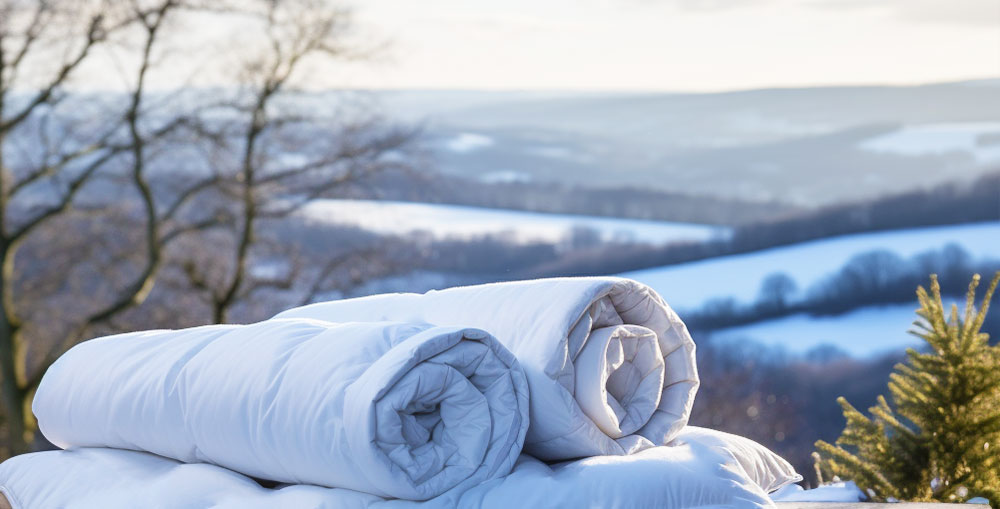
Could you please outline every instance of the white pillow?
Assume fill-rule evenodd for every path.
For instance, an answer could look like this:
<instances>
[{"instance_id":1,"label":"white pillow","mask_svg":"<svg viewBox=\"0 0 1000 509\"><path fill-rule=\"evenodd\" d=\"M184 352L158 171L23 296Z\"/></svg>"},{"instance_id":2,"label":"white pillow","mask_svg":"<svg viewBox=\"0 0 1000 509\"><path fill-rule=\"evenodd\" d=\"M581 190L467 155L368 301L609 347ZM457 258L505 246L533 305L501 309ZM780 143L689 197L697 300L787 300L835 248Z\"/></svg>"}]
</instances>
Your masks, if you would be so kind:
<instances>
[{"instance_id":1,"label":"white pillow","mask_svg":"<svg viewBox=\"0 0 1000 509\"><path fill-rule=\"evenodd\" d=\"M669 445L698 444L706 446L722 448L731 453L747 474L763 490L769 493L789 484L797 482L803 479L786 460L764 446L747 438L719 431L693 426L686 426Z\"/></svg>"}]
</instances>

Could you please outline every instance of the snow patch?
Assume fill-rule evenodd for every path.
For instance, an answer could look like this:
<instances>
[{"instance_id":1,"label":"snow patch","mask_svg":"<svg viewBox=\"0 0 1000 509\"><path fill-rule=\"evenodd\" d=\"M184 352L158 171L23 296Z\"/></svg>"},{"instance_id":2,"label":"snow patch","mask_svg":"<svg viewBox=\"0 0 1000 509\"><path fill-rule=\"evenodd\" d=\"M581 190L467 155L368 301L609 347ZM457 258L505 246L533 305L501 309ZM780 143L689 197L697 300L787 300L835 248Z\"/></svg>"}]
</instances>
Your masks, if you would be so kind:
<instances>
[{"instance_id":1,"label":"snow patch","mask_svg":"<svg viewBox=\"0 0 1000 509\"><path fill-rule=\"evenodd\" d=\"M990 143L984 140L988 136L1000 136L1000 122L972 122L970 123L947 123L906 126L893 132L868 139L858 145L861 149L873 152L894 154L914 157L928 155L939 155L955 152L968 153L980 164L987 164L1000 161L1000 142Z\"/></svg>"},{"instance_id":2,"label":"snow patch","mask_svg":"<svg viewBox=\"0 0 1000 509\"><path fill-rule=\"evenodd\" d=\"M524 183L531 182L533 179L529 173L510 170L502 170L487 173L479 177L479 180L484 183L494 184L495 183Z\"/></svg>"},{"instance_id":3,"label":"snow patch","mask_svg":"<svg viewBox=\"0 0 1000 509\"><path fill-rule=\"evenodd\" d=\"M543 241L556 243L571 240L573 233L581 228L593 230L603 240L630 240L638 243L659 244L680 240L701 241L724 237L729 234L729 228L695 224L563 214L551 214L451 205L384 201L327 199L314 201L304 207L301 213L309 219L359 228L387 235L404 235L423 231L437 238L474 238L489 235L508 235L515 242Z\"/></svg>"},{"instance_id":4,"label":"snow patch","mask_svg":"<svg viewBox=\"0 0 1000 509\"><path fill-rule=\"evenodd\" d=\"M800 290L806 289L823 278L837 271L855 255L878 249L889 250L905 258L933 249L939 249L951 243L957 244L973 257L994 258L1000 256L1000 221L856 234L801 243L794 245L676 265L630 272L621 275L645 283L661 294L674 309L687 310L699 309L709 299L731 297L742 303L750 303L755 300L764 279L775 272L782 272L789 276Z\"/></svg>"},{"instance_id":5,"label":"snow patch","mask_svg":"<svg viewBox=\"0 0 1000 509\"><path fill-rule=\"evenodd\" d=\"M594 156L563 146L536 146L525 149L527 153L549 159L587 164L593 163Z\"/></svg>"},{"instance_id":6,"label":"snow patch","mask_svg":"<svg viewBox=\"0 0 1000 509\"><path fill-rule=\"evenodd\" d=\"M449 140L445 144L446 148L451 151L457 153L470 153L488 147L493 146L495 143L493 139L487 136L475 133L462 133Z\"/></svg>"},{"instance_id":7,"label":"snow patch","mask_svg":"<svg viewBox=\"0 0 1000 509\"><path fill-rule=\"evenodd\" d=\"M711 334L712 341L719 344L749 340L771 346L781 346L794 354L802 354L818 346L829 344L845 351L855 357L865 357L891 350L920 346L923 342L906 332L916 318L916 303L908 304L866 307L840 315L830 316L816 316L801 314L715 331Z\"/></svg>"}]
</instances>

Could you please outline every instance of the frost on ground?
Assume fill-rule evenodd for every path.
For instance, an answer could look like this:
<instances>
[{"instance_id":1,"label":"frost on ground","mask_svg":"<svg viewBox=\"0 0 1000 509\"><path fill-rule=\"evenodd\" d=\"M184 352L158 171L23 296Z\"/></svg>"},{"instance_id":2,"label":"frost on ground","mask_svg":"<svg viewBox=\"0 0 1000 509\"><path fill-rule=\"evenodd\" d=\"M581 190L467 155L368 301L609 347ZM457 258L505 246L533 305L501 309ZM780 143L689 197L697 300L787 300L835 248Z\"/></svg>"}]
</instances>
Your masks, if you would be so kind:
<instances>
[{"instance_id":1,"label":"frost on ground","mask_svg":"<svg viewBox=\"0 0 1000 509\"><path fill-rule=\"evenodd\" d=\"M866 498L862 492L853 481L847 481L827 484L814 489L806 490L796 484L787 485L769 495L774 502L858 502Z\"/></svg>"}]
</instances>

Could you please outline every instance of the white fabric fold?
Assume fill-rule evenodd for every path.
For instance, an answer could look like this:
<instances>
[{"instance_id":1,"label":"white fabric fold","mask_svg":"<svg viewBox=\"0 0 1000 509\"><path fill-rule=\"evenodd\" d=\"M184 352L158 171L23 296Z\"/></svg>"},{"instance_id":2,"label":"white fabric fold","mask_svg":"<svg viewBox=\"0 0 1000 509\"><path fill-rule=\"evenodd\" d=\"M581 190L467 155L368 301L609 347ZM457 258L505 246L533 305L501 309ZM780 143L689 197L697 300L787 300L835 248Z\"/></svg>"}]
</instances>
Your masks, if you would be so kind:
<instances>
[{"instance_id":1,"label":"white fabric fold","mask_svg":"<svg viewBox=\"0 0 1000 509\"><path fill-rule=\"evenodd\" d=\"M550 466L528 456L521 456L510 475L473 486L462 485L428 501L388 500L361 492L304 485L279 486L275 489L264 488L245 476L208 464L185 464L146 453L111 449L79 449L33 453L14 457L0 465L0 490L16 509L56 508L75 509L132 509L136 507L174 509L447 509L457 508L506 509L513 507L540 509L573 507L686 509L705 506L755 509L775 507L761 489L751 481L733 456L720 449L693 444L670 447L655 447L630 456L598 457Z\"/></svg>"},{"instance_id":2,"label":"white fabric fold","mask_svg":"<svg viewBox=\"0 0 1000 509\"><path fill-rule=\"evenodd\" d=\"M334 321L413 321L445 326L465 326L486 329L515 354L526 373L531 392L531 423L525 443L525 452L545 460L562 460L588 456L628 454L670 441L687 422L698 385L694 343L682 321L655 291L640 283L623 278L597 277L533 280L453 288L421 294L390 294L312 304L282 312L275 318L310 318Z\"/></svg>"},{"instance_id":3,"label":"white fabric fold","mask_svg":"<svg viewBox=\"0 0 1000 509\"><path fill-rule=\"evenodd\" d=\"M574 363L575 371L575 396L582 410L608 436L616 439L634 433L647 423L659 404L664 379L664 362L655 333L644 327L632 325L621 325L599 328L593 331Z\"/></svg>"},{"instance_id":4,"label":"white fabric fold","mask_svg":"<svg viewBox=\"0 0 1000 509\"><path fill-rule=\"evenodd\" d=\"M87 341L71 349L47 370L32 405L43 435L59 447L110 447L145 451L186 462L210 462L260 479L348 488L388 497L428 499L463 483L472 484L507 474L519 454L528 423L528 391L525 377L513 355L490 335L478 329L395 323L331 323L317 320L283 319L248 325L225 325L124 334Z\"/></svg>"}]
</instances>

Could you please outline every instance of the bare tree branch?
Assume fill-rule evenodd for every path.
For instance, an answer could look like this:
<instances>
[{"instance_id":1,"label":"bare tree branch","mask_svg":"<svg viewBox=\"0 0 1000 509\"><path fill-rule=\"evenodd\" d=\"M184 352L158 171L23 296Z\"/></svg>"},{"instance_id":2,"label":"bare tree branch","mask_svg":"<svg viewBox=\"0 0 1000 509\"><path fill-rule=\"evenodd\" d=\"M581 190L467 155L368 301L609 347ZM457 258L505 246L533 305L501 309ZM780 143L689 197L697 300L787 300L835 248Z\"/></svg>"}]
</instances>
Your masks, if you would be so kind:
<instances>
[{"instance_id":1,"label":"bare tree branch","mask_svg":"<svg viewBox=\"0 0 1000 509\"><path fill-rule=\"evenodd\" d=\"M17 444L32 429L24 405L49 363L92 332L126 325L138 313L173 316L171 306L141 306L150 299L181 296L188 306L202 311L187 323L205 321L203 302L208 302L214 322L230 321L232 314L264 309L269 297L291 295L309 300L332 288L344 288L385 271L392 263L376 261L377 247L343 252L327 260L313 251L287 249L277 240L282 233L265 220L294 212L303 205L372 173L401 165L394 152L412 140L401 131L380 131L382 124L337 122L311 111L295 111L294 91L313 58L350 58L352 48L343 37L351 19L327 0L98 0L107 11L71 19L55 0L32 0L19 13L17 43L12 43L0 18L0 149L0 219L0 404L11 443ZM248 16L261 26L264 41L254 41L240 76L237 92L220 98L197 96L200 107L191 106L186 97L149 93L150 73L160 66L168 19L185 19L189 8ZM115 62L127 71L128 96L116 99L101 125L67 113L74 97L63 93L71 79L101 48L128 56ZM97 184L127 191L120 199L100 197L95 206L117 221L100 244L77 250L73 239L59 245L67 254L38 256L68 224L93 226L97 222L83 210ZM38 320L24 301L25 289L46 299L54 306L83 292L95 296L71 310L46 341L37 341ZM29 68L51 45L62 50L63 57L52 61L47 80L32 93L11 102L7 94L19 68ZM46 191L50 185L55 191L44 206L27 206L30 190ZM154 285L174 279L184 281L183 294L153 292ZM47 285L29 279L52 270L51 262L68 276ZM269 274L257 270L273 258L280 270ZM34 256L22 256L16 272L13 261L22 245ZM66 34L46 21L50 18L66 22ZM13 169L5 166L4 153L10 154ZM25 310L23 325L14 304ZM130 24L118 37L109 33Z\"/></svg>"},{"instance_id":2,"label":"bare tree branch","mask_svg":"<svg viewBox=\"0 0 1000 509\"><path fill-rule=\"evenodd\" d=\"M44 178L53 176L65 169L71 164L81 158L92 154L108 147L108 143L115 131L113 129L101 137L98 141L73 151L63 153L59 155L58 160L50 164L44 164L33 170L28 174L11 185L7 193L11 197L15 196L18 192L32 184ZM112 147L113 152L112 156L127 150L126 146Z\"/></svg>"},{"instance_id":3,"label":"bare tree branch","mask_svg":"<svg viewBox=\"0 0 1000 509\"><path fill-rule=\"evenodd\" d=\"M21 240L31 231L47 220L59 214L67 211L72 203L75 196L91 176L121 151L108 151L103 156L92 162L71 181L57 204L46 209L23 224L7 236L9 242L13 243Z\"/></svg>"},{"instance_id":4,"label":"bare tree branch","mask_svg":"<svg viewBox=\"0 0 1000 509\"><path fill-rule=\"evenodd\" d=\"M183 235L191 233L204 231L209 229L231 225L234 221L233 217L220 211L208 218L187 224L169 231L161 237L161 241L164 245L169 244Z\"/></svg>"},{"instance_id":5,"label":"bare tree branch","mask_svg":"<svg viewBox=\"0 0 1000 509\"><path fill-rule=\"evenodd\" d=\"M24 106L20 112L13 115L7 120L0 119L0 133L7 133L15 126L22 122L38 107L51 99L55 90L63 84L69 76L86 58L94 46L105 39L106 33L102 26L103 14L97 14L90 20L85 43L76 55L69 61L64 63L56 75L28 104Z\"/></svg>"},{"instance_id":6,"label":"bare tree branch","mask_svg":"<svg viewBox=\"0 0 1000 509\"><path fill-rule=\"evenodd\" d=\"M15 53L14 58L5 65L11 69L10 82L16 82L17 73L24 59L29 53L32 47L39 37L44 27L43 16L50 10L50 4L46 1L38 1L32 19L29 23L24 35L24 40L20 49ZM4 82L0 82L1 88Z\"/></svg>"},{"instance_id":7,"label":"bare tree branch","mask_svg":"<svg viewBox=\"0 0 1000 509\"><path fill-rule=\"evenodd\" d=\"M146 81L151 63L153 49L168 12L178 4L173 0L165 0L155 9L145 12L139 10L139 4L135 3L137 17L146 30L141 62L137 75L137 80L126 116L131 142L133 164L131 173L134 186L139 192L143 206L146 221L145 238L146 263L140 273L120 294L118 298L103 308L91 314L83 321L81 328L85 329L93 324L101 322L123 311L143 302L155 284L155 276L162 263L162 246L160 236L160 218L158 217L154 195L144 173L146 161L145 153L147 142L140 130L139 121Z\"/></svg>"}]
</instances>

